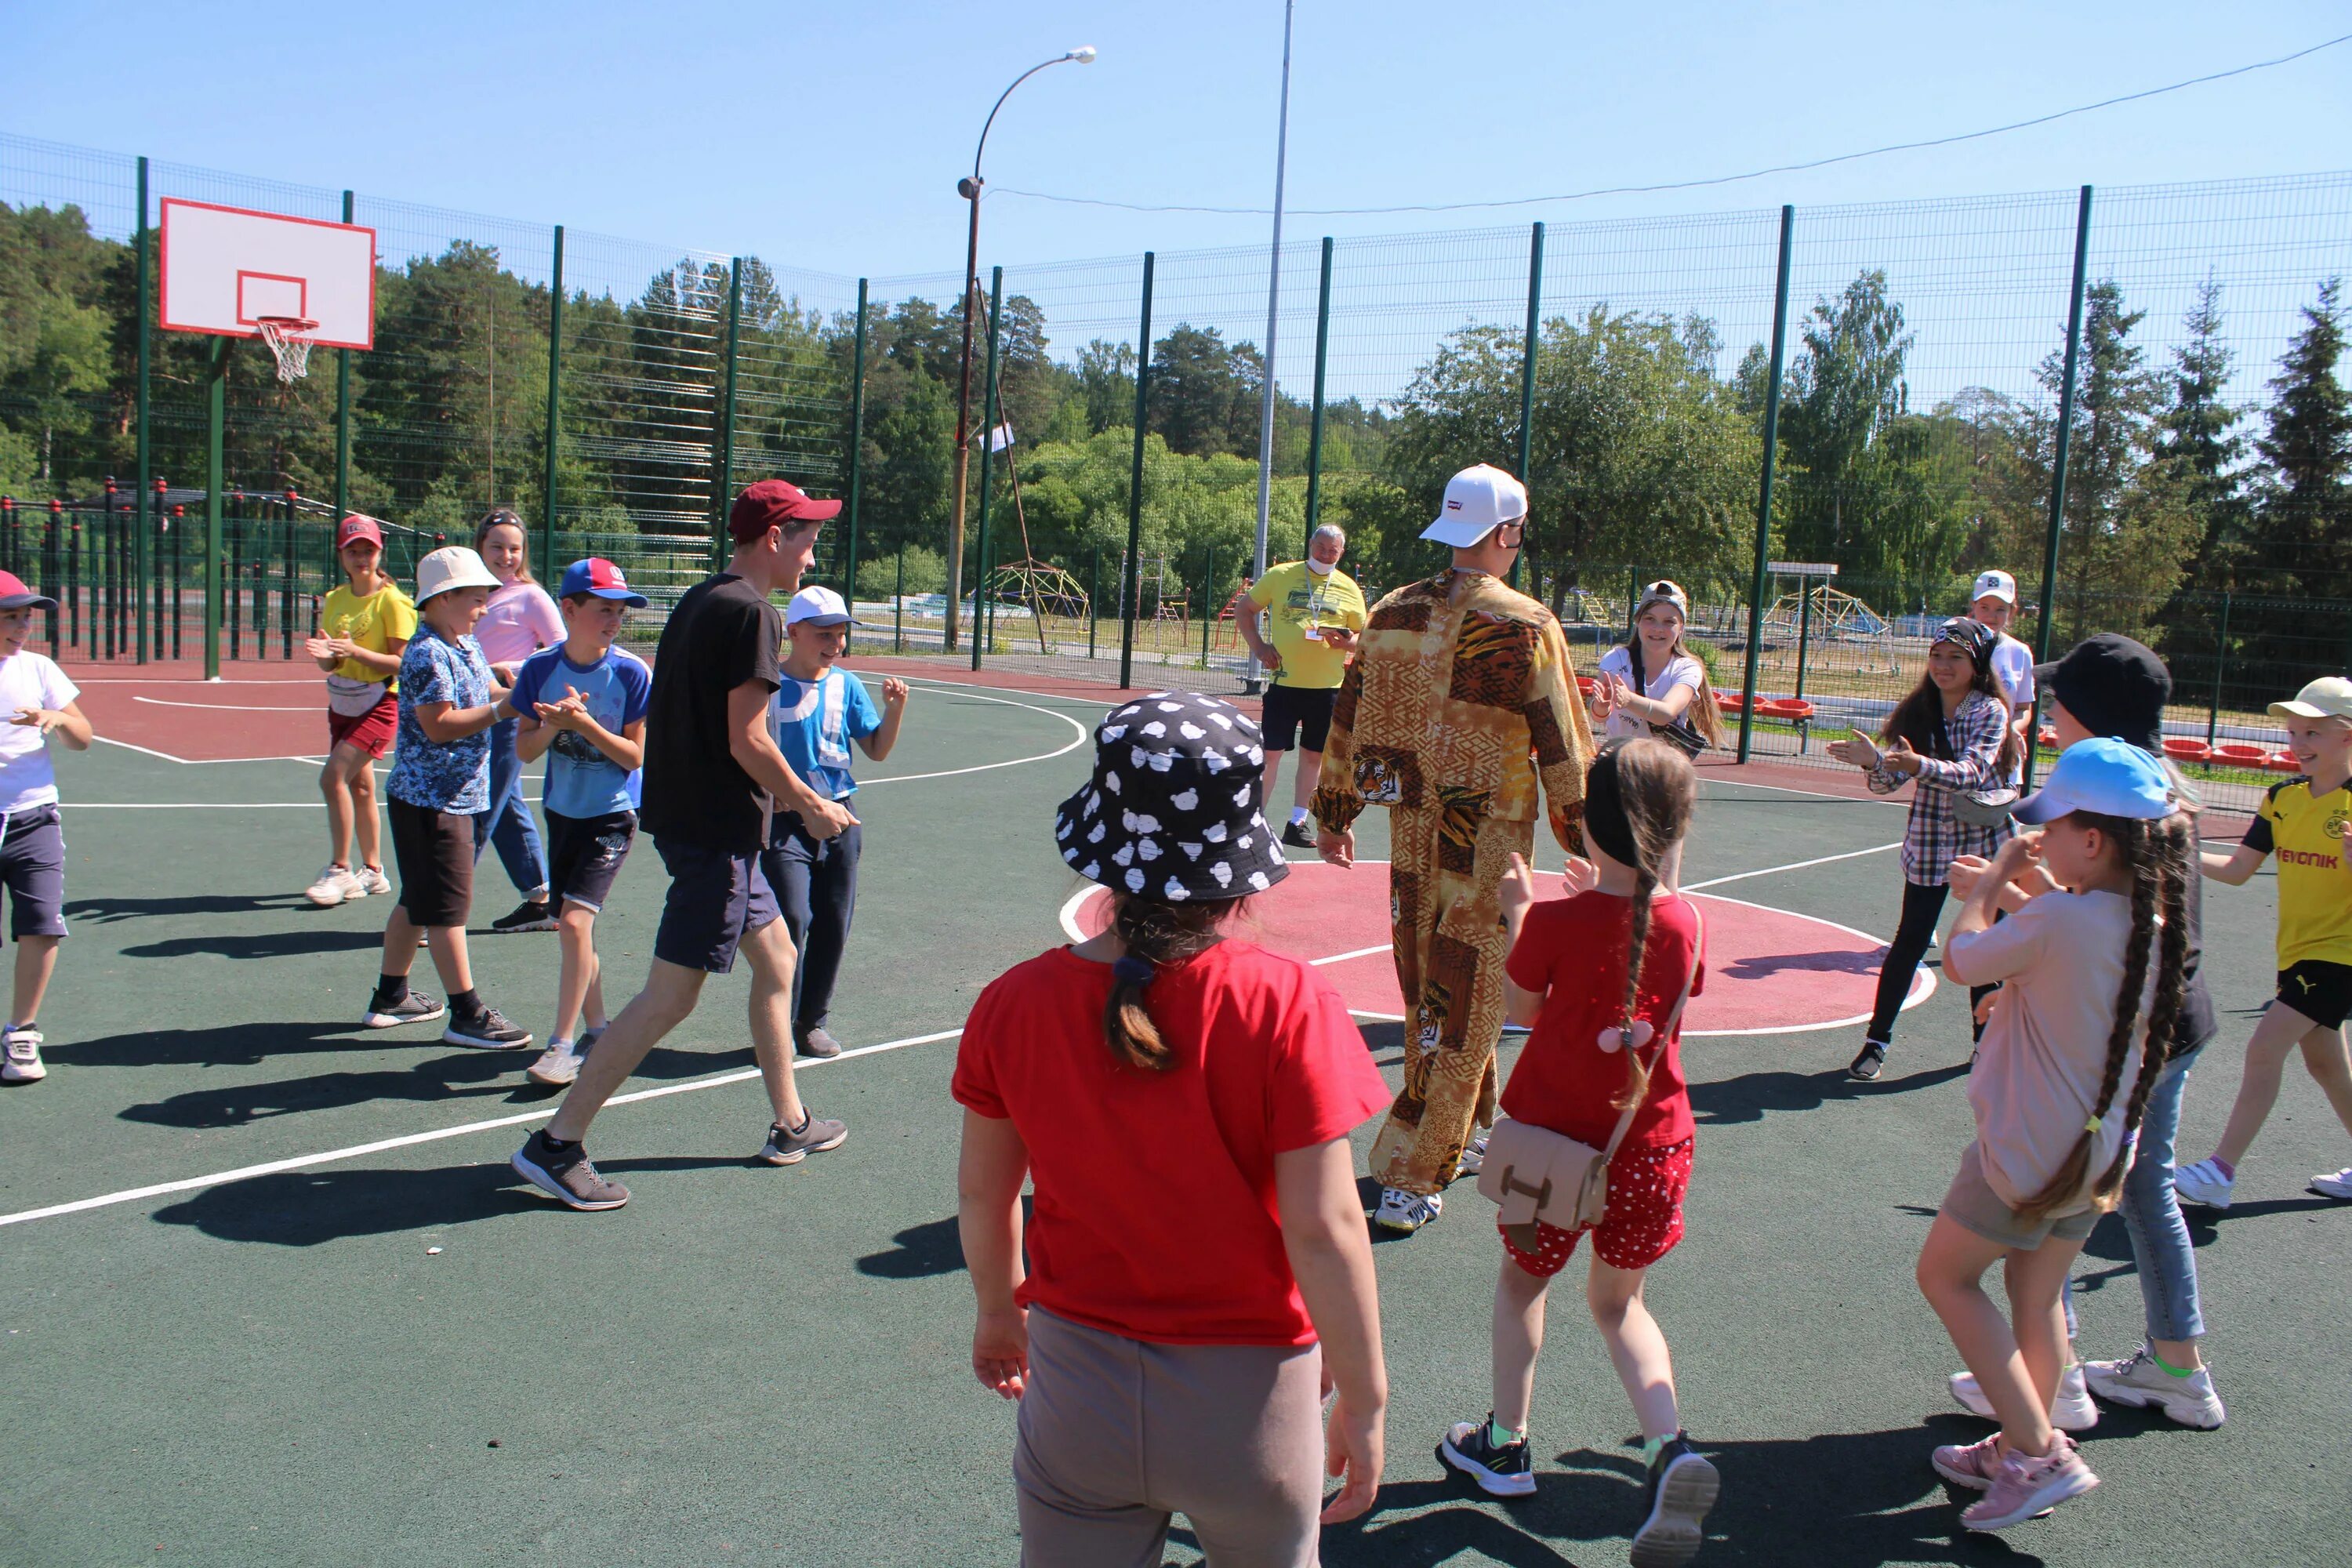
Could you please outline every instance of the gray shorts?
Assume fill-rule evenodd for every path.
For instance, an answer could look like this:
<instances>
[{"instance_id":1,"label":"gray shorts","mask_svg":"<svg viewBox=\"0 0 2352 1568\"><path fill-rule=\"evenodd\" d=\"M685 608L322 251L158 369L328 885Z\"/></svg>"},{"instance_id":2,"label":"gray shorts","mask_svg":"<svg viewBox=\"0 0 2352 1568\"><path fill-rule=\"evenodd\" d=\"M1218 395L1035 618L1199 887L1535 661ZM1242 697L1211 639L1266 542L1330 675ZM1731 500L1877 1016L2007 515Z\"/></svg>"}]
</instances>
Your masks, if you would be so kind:
<instances>
[{"instance_id":1,"label":"gray shorts","mask_svg":"<svg viewBox=\"0 0 2352 1568\"><path fill-rule=\"evenodd\" d=\"M1972 1142L1964 1153L1958 1169L1938 1211L1983 1239L2016 1251L2034 1251L2047 1240L2083 1241L2090 1236L2101 1215L2095 1209L2032 1221L2024 1220L1992 1190L1983 1173L1979 1146Z\"/></svg>"},{"instance_id":2,"label":"gray shorts","mask_svg":"<svg viewBox=\"0 0 2352 1568\"><path fill-rule=\"evenodd\" d=\"M5 834L0 836L0 885L5 885L10 908L9 934L18 942L29 936L63 937L68 933L62 914L65 848L58 807L48 804L6 816Z\"/></svg>"}]
</instances>

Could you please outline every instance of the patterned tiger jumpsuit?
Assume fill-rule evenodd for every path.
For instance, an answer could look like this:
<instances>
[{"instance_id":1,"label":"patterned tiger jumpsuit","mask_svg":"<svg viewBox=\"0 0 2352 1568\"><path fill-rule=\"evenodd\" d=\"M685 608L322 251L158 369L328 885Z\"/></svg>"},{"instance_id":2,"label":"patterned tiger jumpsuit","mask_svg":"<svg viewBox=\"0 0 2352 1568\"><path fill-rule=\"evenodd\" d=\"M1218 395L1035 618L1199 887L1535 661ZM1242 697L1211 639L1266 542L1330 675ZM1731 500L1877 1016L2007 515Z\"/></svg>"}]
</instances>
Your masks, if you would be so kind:
<instances>
[{"instance_id":1,"label":"patterned tiger jumpsuit","mask_svg":"<svg viewBox=\"0 0 2352 1568\"><path fill-rule=\"evenodd\" d=\"M1530 853L1539 787L1554 837L1569 853L1582 853L1583 783L1594 746L1559 621L1544 605L1483 573L1452 569L1390 594L1375 606L1339 694L1311 810L1326 831L1345 832L1368 804L1390 808L1392 952L1406 1013L1404 1084L1370 1153L1370 1173L1385 1186L1417 1194L1434 1194L1455 1176L1473 1127L1492 1124L1497 1089L1495 1056L1504 1021L1503 966L1508 952L1497 892L1510 853Z\"/></svg>"}]
</instances>

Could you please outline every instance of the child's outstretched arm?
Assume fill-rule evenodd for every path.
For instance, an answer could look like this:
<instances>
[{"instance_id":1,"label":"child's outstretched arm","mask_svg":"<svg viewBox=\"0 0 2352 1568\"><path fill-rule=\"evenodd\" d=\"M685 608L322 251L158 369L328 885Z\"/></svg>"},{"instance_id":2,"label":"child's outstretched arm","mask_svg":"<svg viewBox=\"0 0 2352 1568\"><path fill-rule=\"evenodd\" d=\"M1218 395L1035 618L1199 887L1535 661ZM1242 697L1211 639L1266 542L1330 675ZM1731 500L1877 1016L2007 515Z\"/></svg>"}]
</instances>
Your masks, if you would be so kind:
<instances>
[{"instance_id":1,"label":"child's outstretched arm","mask_svg":"<svg viewBox=\"0 0 2352 1568\"><path fill-rule=\"evenodd\" d=\"M72 750L87 751L92 742L94 731L90 722L79 708L78 701L69 700L60 709L21 708L10 721L14 726L34 728L45 738L54 734Z\"/></svg>"},{"instance_id":2,"label":"child's outstretched arm","mask_svg":"<svg viewBox=\"0 0 2352 1568\"><path fill-rule=\"evenodd\" d=\"M2241 843L2226 852L2206 849L2200 851L2200 864L2204 878L2232 886L2242 886L2251 879L2267 857L2266 851Z\"/></svg>"},{"instance_id":3,"label":"child's outstretched arm","mask_svg":"<svg viewBox=\"0 0 2352 1568\"><path fill-rule=\"evenodd\" d=\"M874 731L858 738L858 743L868 758L878 763L886 760L894 748L905 713L910 689L907 681L898 677L886 677L883 681L883 710L881 722Z\"/></svg>"}]
</instances>

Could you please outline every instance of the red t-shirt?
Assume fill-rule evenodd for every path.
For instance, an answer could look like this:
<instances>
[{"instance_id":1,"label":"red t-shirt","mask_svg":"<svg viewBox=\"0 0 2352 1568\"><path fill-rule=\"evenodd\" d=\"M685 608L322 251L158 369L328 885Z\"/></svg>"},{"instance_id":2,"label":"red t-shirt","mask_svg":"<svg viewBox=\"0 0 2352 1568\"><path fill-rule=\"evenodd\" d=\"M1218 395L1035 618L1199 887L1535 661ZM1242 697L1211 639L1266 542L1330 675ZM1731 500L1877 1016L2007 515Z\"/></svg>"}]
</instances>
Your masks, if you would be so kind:
<instances>
[{"instance_id":1,"label":"red t-shirt","mask_svg":"<svg viewBox=\"0 0 2352 1568\"><path fill-rule=\"evenodd\" d=\"M1598 1149L1605 1146L1620 1113L1612 1102L1624 1090L1628 1070L1623 1050L1602 1051L1599 1036L1620 1022L1631 934L1632 901L1625 897L1594 891L1532 905L1507 963L1507 974L1520 989L1545 994L1543 1008L1500 1100L1508 1116L1551 1130ZM1687 900L1660 896L1652 904L1647 958L1635 1016L1660 1028L1679 997L1685 977L1698 964L1692 994L1704 991L1704 953L1698 952L1698 916ZM1680 1024L1653 1067L1648 1092L1623 1141L1626 1147L1665 1146L1694 1136L1695 1126L1679 1055Z\"/></svg>"},{"instance_id":2,"label":"red t-shirt","mask_svg":"<svg viewBox=\"0 0 2352 1568\"><path fill-rule=\"evenodd\" d=\"M1388 1103L1391 1093L1336 990L1316 969L1242 941L1227 940L1154 979L1146 1003L1177 1064L1162 1073L1120 1063L1103 1040L1102 1016L1111 985L1110 967L1055 948L1013 968L982 991L962 1034L952 1085L954 1099L978 1114L1012 1121L1027 1146L1035 1195L1021 1302L1128 1338L1163 1343L1307 1344L1317 1338L1283 1248L1275 1186L1275 1155L1342 1137Z\"/></svg>"}]
</instances>

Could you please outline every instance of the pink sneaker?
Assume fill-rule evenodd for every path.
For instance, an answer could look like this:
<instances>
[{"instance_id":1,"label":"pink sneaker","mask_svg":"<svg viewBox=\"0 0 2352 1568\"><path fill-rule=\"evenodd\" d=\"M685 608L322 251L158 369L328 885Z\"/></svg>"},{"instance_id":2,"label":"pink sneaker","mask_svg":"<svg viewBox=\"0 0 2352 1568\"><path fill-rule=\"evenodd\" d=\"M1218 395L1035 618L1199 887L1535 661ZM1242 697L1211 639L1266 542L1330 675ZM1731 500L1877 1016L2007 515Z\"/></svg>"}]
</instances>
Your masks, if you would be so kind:
<instances>
[{"instance_id":1,"label":"pink sneaker","mask_svg":"<svg viewBox=\"0 0 2352 1568\"><path fill-rule=\"evenodd\" d=\"M1931 1454L1931 1464L1939 1476L1950 1483L1981 1491L1990 1489L2000 1461L1998 1431L1979 1442L1969 1445L1938 1446Z\"/></svg>"},{"instance_id":2,"label":"pink sneaker","mask_svg":"<svg viewBox=\"0 0 2352 1568\"><path fill-rule=\"evenodd\" d=\"M1994 1467L1986 1497L1961 1511L1961 1522L1972 1530L1991 1531L2008 1529L2099 1485L2098 1479L2081 1459L2073 1439L2059 1432L2050 1454L2039 1458L2012 1454L2002 1456Z\"/></svg>"}]
</instances>

